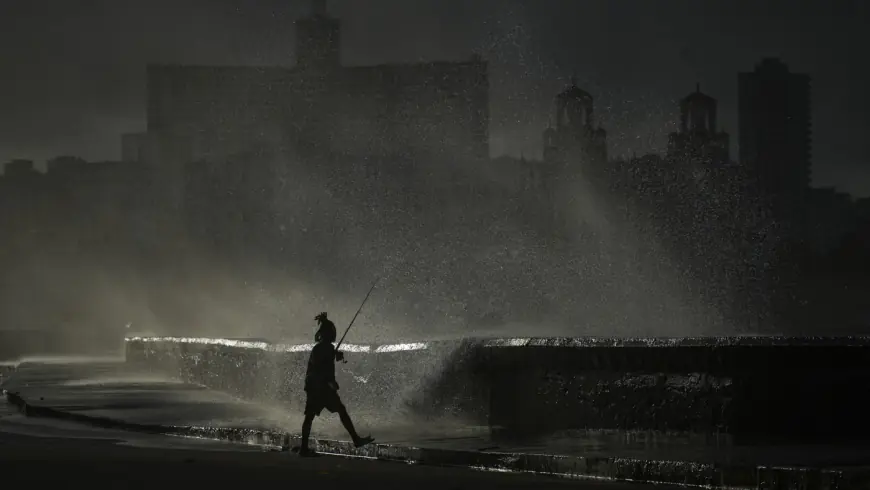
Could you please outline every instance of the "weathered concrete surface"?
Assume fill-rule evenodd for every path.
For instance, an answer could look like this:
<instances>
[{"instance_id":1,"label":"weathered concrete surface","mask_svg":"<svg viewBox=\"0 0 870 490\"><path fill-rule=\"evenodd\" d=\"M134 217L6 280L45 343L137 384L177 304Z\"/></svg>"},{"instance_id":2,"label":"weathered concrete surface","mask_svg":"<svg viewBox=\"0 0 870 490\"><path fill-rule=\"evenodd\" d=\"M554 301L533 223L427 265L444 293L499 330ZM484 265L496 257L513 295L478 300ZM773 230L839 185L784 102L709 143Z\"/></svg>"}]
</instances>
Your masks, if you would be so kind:
<instances>
[{"instance_id":1,"label":"weathered concrete surface","mask_svg":"<svg viewBox=\"0 0 870 490\"><path fill-rule=\"evenodd\" d=\"M861 387L870 386L870 338L798 338L750 337L746 338L633 339L520 339L489 341L492 393L499 396L492 404L490 423L520 429L534 427L527 414L535 414L561 428L581 426L727 432L743 440L787 438L798 440L832 440L870 437L870 427L862 422L870 404ZM513 399L522 403L522 409L506 402Z\"/></svg>"}]
</instances>

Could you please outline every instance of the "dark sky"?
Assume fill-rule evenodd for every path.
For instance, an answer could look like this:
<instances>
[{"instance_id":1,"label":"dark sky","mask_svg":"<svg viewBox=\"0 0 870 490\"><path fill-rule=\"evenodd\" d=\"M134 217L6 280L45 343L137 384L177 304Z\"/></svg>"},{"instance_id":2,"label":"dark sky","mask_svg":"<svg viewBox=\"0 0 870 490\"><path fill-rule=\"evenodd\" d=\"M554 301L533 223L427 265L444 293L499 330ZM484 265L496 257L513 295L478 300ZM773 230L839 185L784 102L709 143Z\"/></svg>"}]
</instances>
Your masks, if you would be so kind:
<instances>
[{"instance_id":1,"label":"dark sky","mask_svg":"<svg viewBox=\"0 0 870 490\"><path fill-rule=\"evenodd\" d=\"M465 58L477 50L492 62L492 153L537 155L551 98L575 71L581 85L596 97L596 111L608 132L612 155L661 150L676 119L675 100L689 93L699 81L703 90L720 100L720 124L736 139L736 78L739 71L750 71L763 56L781 56L793 69L813 76L814 140L814 184L837 187L861 195L870 195L870 168L868 126L870 71L867 66L870 32L865 25L870 4L861 0L681 0L333 0L329 12L344 19L344 63L355 64ZM293 64L293 19L309 9L307 0L1 0L0 11L0 162L19 157L40 161L59 154L74 154L90 159L118 159L120 133L144 129L144 67L147 62L206 64Z\"/></svg>"}]
</instances>

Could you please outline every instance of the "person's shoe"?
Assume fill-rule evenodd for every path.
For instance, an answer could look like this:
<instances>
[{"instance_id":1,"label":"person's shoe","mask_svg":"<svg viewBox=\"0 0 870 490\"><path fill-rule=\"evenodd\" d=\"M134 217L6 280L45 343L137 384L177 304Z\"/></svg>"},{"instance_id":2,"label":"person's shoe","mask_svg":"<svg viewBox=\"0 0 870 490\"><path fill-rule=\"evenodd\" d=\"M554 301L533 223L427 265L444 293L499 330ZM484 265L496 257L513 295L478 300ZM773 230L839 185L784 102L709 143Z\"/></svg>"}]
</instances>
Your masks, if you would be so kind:
<instances>
[{"instance_id":1,"label":"person's shoe","mask_svg":"<svg viewBox=\"0 0 870 490\"><path fill-rule=\"evenodd\" d=\"M375 439L370 436L366 436L368 437L364 437L358 438L354 441L355 447L360 448L365 446L373 442L374 440Z\"/></svg>"},{"instance_id":2,"label":"person's shoe","mask_svg":"<svg viewBox=\"0 0 870 490\"><path fill-rule=\"evenodd\" d=\"M302 457L316 457L321 456L316 452L308 448L300 448L298 452L299 456Z\"/></svg>"}]
</instances>

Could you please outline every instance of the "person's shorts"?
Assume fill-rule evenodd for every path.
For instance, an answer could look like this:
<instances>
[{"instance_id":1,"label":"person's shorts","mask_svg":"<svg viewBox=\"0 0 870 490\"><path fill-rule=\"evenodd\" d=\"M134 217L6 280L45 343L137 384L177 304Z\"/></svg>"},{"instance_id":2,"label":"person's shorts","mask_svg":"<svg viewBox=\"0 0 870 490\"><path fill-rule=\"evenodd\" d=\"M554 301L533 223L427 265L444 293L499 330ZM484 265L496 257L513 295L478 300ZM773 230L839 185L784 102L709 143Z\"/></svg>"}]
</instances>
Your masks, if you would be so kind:
<instances>
[{"instance_id":1,"label":"person's shorts","mask_svg":"<svg viewBox=\"0 0 870 490\"><path fill-rule=\"evenodd\" d=\"M331 413L339 412L343 407L343 405L337 391L326 388L311 390L306 391L305 415L319 416L324 408Z\"/></svg>"}]
</instances>

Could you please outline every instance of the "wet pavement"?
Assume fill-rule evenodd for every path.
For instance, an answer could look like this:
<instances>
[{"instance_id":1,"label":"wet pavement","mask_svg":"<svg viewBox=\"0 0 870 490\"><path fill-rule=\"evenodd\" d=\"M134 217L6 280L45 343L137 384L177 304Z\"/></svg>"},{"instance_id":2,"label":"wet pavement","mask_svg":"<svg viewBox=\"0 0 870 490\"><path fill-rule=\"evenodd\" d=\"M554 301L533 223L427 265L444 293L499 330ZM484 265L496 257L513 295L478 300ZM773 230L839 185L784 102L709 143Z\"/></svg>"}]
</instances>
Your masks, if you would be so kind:
<instances>
[{"instance_id":1,"label":"wet pavement","mask_svg":"<svg viewBox=\"0 0 870 490\"><path fill-rule=\"evenodd\" d=\"M308 485L324 489L374 485L379 489L410 488L448 490L499 488L533 489L570 488L585 490L620 490L654 488L650 485L577 480L534 475L521 475L374 462L365 460L323 457L311 460L252 446L99 428L47 418L24 416L12 404L0 403L0 478L36 488L81 483L91 488L150 488L165 484L195 485L199 488L289 484ZM17 380L3 386L43 398L43 403L54 399L57 406L88 412L101 412L85 408L82 402L113 404L113 393L123 392L121 408L104 409L116 415L136 415L130 403L144 392L155 392L170 406L185 392L199 393L191 398L204 403L201 408L205 410L226 398L219 394L210 399L196 387L172 387L164 391L166 381L137 377L135 373L119 371L116 364L94 366L25 366ZM655 485L656 489L675 489L679 487Z\"/></svg>"},{"instance_id":2,"label":"wet pavement","mask_svg":"<svg viewBox=\"0 0 870 490\"><path fill-rule=\"evenodd\" d=\"M70 441L99 441L122 446L204 451L263 452L262 448L203 439L183 438L141 433L114 429L104 429L55 419L26 416L20 413L14 405L0 402L0 444L11 441L21 441L39 445L43 443L31 439L60 439Z\"/></svg>"},{"instance_id":3,"label":"wet pavement","mask_svg":"<svg viewBox=\"0 0 870 490\"><path fill-rule=\"evenodd\" d=\"M373 432L379 443L422 448L494 453L561 455L591 458L623 458L635 460L688 462L701 464L755 466L797 466L834 468L870 466L870 446L793 446L737 446L727 437L596 431L555 434L545 440L507 442L490 437L489 428L468 426L443 421L429 424L405 420L398 416L391 422L388 414L353 414L361 433ZM298 432L300 414L282 407L266 406L241 400L200 386L180 383L137 372L121 362L53 364L24 363L4 381L2 388L18 395L31 404L86 416L107 418L128 423L263 429L294 433ZM336 416L324 416L315 421L314 437L347 439Z\"/></svg>"},{"instance_id":4,"label":"wet pavement","mask_svg":"<svg viewBox=\"0 0 870 490\"><path fill-rule=\"evenodd\" d=\"M85 485L90 489L151 489L161 487L208 488L245 488L260 486L296 486L326 490L368 487L381 489L455 490L512 489L640 490L675 490L680 487L629 483L571 480L546 476L493 473L456 468L440 468L327 457L312 459L303 459L283 453L247 451L237 446L232 450L217 451L198 448L133 447L98 438L33 437L6 433L0 430L0 479L24 488L56 488Z\"/></svg>"},{"instance_id":5,"label":"wet pavement","mask_svg":"<svg viewBox=\"0 0 870 490\"><path fill-rule=\"evenodd\" d=\"M230 424L234 426L280 428L286 423L280 412L196 385L181 383L132 370L122 362L99 362L101 363L53 364L26 363L19 365L15 373L7 377L1 388L7 391L18 394L30 403L40 406L88 416L109 418L138 424L199 425Z\"/></svg>"}]
</instances>

